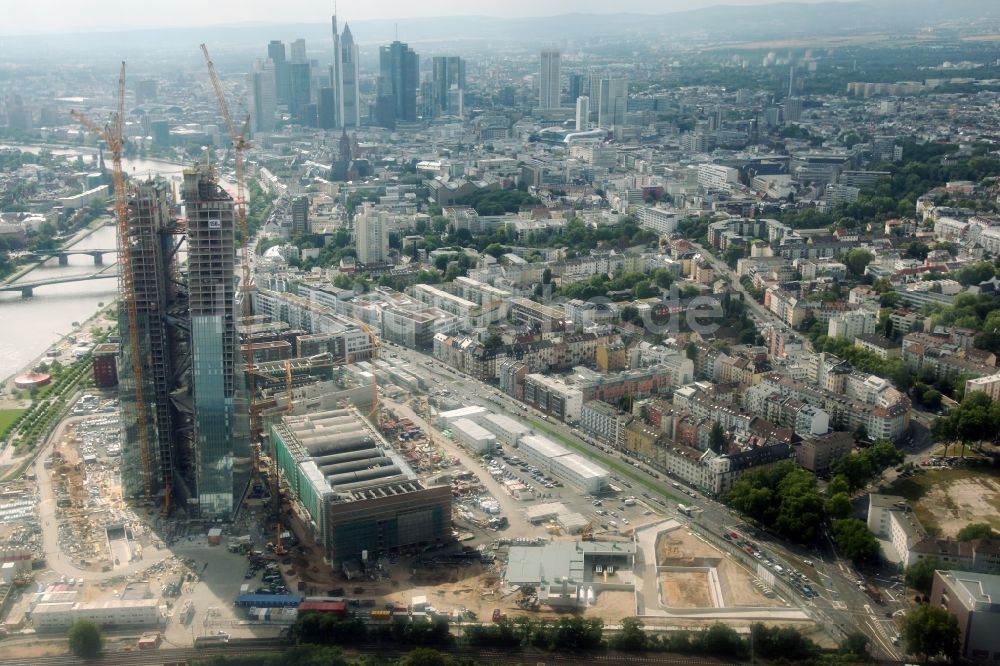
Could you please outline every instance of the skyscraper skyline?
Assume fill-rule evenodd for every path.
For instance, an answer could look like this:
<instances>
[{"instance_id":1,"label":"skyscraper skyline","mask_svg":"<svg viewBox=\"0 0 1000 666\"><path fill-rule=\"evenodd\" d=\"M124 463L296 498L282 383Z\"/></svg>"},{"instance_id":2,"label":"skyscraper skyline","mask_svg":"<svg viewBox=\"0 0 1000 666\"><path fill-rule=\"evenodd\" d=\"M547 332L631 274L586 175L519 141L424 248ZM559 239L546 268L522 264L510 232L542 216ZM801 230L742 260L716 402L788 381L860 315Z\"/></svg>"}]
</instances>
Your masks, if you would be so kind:
<instances>
[{"instance_id":1,"label":"skyscraper skyline","mask_svg":"<svg viewBox=\"0 0 1000 666\"><path fill-rule=\"evenodd\" d=\"M610 128L622 125L627 105L628 81L622 78L601 78L598 102L598 126L602 128Z\"/></svg>"},{"instance_id":2,"label":"skyscraper skyline","mask_svg":"<svg viewBox=\"0 0 1000 666\"><path fill-rule=\"evenodd\" d=\"M359 53L358 48L354 41L349 25L345 23L343 33L340 40L341 62L341 101L339 105L342 114L341 126L351 128L359 128L361 123L360 102L360 90Z\"/></svg>"},{"instance_id":3,"label":"skyscraper skyline","mask_svg":"<svg viewBox=\"0 0 1000 666\"><path fill-rule=\"evenodd\" d=\"M359 55L350 29L346 22L342 34L338 33L337 17L335 13L331 18L333 49L333 61L329 68L331 85L334 97L335 128L351 127L356 128L360 126Z\"/></svg>"},{"instance_id":4,"label":"skyscraper skyline","mask_svg":"<svg viewBox=\"0 0 1000 666\"><path fill-rule=\"evenodd\" d=\"M587 96L579 96L576 100L575 127L576 131L584 131L589 128L590 108L590 98Z\"/></svg>"},{"instance_id":5,"label":"skyscraper skyline","mask_svg":"<svg viewBox=\"0 0 1000 666\"><path fill-rule=\"evenodd\" d=\"M412 122L417 119L417 108L416 101L419 84L419 57L407 44L397 40L386 46L380 47L380 73L378 85L377 121L385 126L394 126L397 120Z\"/></svg>"},{"instance_id":6,"label":"skyscraper skyline","mask_svg":"<svg viewBox=\"0 0 1000 666\"><path fill-rule=\"evenodd\" d=\"M462 58L455 56L435 56L432 61L432 82L433 106L435 115L449 114L457 116L460 109L452 110L449 94L453 87L464 92L465 88L465 63Z\"/></svg>"},{"instance_id":7,"label":"skyscraper skyline","mask_svg":"<svg viewBox=\"0 0 1000 666\"><path fill-rule=\"evenodd\" d=\"M306 113L312 97L311 88L312 81L310 64L306 62L293 62L287 64L288 76L288 86L289 92L287 101L289 114L294 122L305 125L313 125Z\"/></svg>"},{"instance_id":8,"label":"skyscraper skyline","mask_svg":"<svg viewBox=\"0 0 1000 666\"><path fill-rule=\"evenodd\" d=\"M560 108L561 94L561 86L560 65L561 55L559 49L543 49L540 54L539 108L546 109Z\"/></svg>"},{"instance_id":9,"label":"skyscraper skyline","mask_svg":"<svg viewBox=\"0 0 1000 666\"><path fill-rule=\"evenodd\" d=\"M267 49L268 57L274 64L275 72L275 78L276 104L288 104L288 80L286 50L284 43L279 40L272 40L268 45Z\"/></svg>"},{"instance_id":10,"label":"skyscraper skyline","mask_svg":"<svg viewBox=\"0 0 1000 666\"><path fill-rule=\"evenodd\" d=\"M267 59L258 59L255 63L254 70L248 77L248 85L250 96L251 129L255 132L270 132L274 130L277 104L277 89L275 63L269 58Z\"/></svg>"}]
</instances>

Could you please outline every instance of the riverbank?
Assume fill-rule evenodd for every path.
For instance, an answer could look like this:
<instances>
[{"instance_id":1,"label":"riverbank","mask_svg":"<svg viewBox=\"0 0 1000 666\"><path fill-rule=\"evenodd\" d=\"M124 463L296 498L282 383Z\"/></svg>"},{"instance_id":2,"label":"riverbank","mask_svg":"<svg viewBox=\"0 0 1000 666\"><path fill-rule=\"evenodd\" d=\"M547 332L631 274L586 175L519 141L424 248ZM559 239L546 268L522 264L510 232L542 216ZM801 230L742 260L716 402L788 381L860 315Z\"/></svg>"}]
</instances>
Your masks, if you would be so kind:
<instances>
[{"instance_id":1,"label":"riverbank","mask_svg":"<svg viewBox=\"0 0 1000 666\"><path fill-rule=\"evenodd\" d=\"M59 250L68 250L93 234L100 229L113 223L113 218L99 218L78 231L65 243L60 246ZM0 284L10 284L26 276L38 268L52 257L46 257L45 259L37 260L19 269L12 274L0 280ZM94 222L101 222L101 224L94 224Z\"/></svg>"},{"instance_id":2,"label":"riverbank","mask_svg":"<svg viewBox=\"0 0 1000 666\"><path fill-rule=\"evenodd\" d=\"M46 441L16 457L13 445L8 441L0 443L0 480L9 481L12 470L23 472L51 440L50 436ZM33 360L29 365L5 379L0 387L0 409L28 409L35 401L31 399L19 399L15 396L20 390L15 387L13 381L14 377L30 370L42 363L52 361L46 353ZM91 317L80 324L76 332L63 337L58 343L58 347L67 349L73 345L69 341L70 335L85 335L92 340L98 329L103 329L110 325L117 325L116 320L105 317L108 307L103 307Z\"/></svg>"},{"instance_id":3,"label":"riverbank","mask_svg":"<svg viewBox=\"0 0 1000 666\"><path fill-rule=\"evenodd\" d=\"M47 350L35 358L29 363L8 376L0 380L0 409L25 409L34 402L30 399L19 399L15 396L20 390L13 385L15 377L30 371L42 363L48 363L54 359L48 355ZM84 321L70 333L59 339L54 346L66 353L71 353L71 349L74 345L69 341L70 337L85 337L92 340L96 329L111 326L117 326L117 320L108 318L104 315L110 307L116 307L116 300L100 308L90 317ZM61 355L55 359L66 365Z\"/></svg>"}]
</instances>

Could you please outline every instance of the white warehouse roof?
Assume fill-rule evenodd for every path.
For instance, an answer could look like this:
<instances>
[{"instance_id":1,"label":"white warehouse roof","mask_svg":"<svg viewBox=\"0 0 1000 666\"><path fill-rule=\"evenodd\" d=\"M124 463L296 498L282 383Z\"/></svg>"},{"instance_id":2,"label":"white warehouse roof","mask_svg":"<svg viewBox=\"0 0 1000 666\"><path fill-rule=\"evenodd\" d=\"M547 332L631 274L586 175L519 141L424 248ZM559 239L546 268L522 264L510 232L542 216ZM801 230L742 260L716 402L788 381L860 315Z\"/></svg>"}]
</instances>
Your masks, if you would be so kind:
<instances>
[{"instance_id":1,"label":"white warehouse roof","mask_svg":"<svg viewBox=\"0 0 1000 666\"><path fill-rule=\"evenodd\" d=\"M451 425L452 430L459 431L471 439L478 441L491 440L495 439L495 435L478 424L466 418L462 418L452 422Z\"/></svg>"},{"instance_id":2,"label":"white warehouse roof","mask_svg":"<svg viewBox=\"0 0 1000 666\"><path fill-rule=\"evenodd\" d=\"M480 406L467 406L460 408L439 413L439 419L450 425L456 420L466 418L478 416L488 411Z\"/></svg>"},{"instance_id":3,"label":"white warehouse roof","mask_svg":"<svg viewBox=\"0 0 1000 666\"><path fill-rule=\"evenodd\" d=\"M502 414L494 414L490 413L483 418L488 421L494 424L503 431L510 433L521 433L525 434L533 432L531 427L517 420Z\"/></svg>"},{"instance_id":4,"label":"white warehouse roof","mask_svg":"<svg viewBox=\"0 0 1000 666\"><path fill-rule=\"evenodd\" d=\"M608 470L600 465L589 460L575 453L572 453L561 458L559 462L562 466L573 469L580 478L606 478L609 474Z\"/></svg>"},{"instance_id":5,"label":"white warehouse roof","mask_svg":"<svg viewBox=\"0 0 1000 666\"><path fill-rule=\"evenodd\" d=\"M530 435L519 438L519 446L527 448L540 457L549 458L554 458L566 455L569 453L568 449L544 437L536 435Z\"/></svg>"}]
</instances>

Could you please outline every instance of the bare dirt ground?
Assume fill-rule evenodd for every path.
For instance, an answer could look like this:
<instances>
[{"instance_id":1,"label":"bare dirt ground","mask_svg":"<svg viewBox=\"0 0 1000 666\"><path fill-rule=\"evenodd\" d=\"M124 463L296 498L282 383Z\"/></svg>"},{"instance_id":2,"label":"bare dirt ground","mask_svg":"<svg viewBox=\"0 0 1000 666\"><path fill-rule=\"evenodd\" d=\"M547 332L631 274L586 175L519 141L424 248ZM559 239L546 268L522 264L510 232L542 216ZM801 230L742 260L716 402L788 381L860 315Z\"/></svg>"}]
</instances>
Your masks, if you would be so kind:
<instances>
[{"instance_id":1,"label":"bare dirt ground","mask_svg":"<svg viewBox=\"0 0 1000 666\"><path fill-rule=\"evenodd\" d=\"M657 561L660 566L716 566L722 588L723 603L726 607L743 606L764 606L779 607L784 605L779 598L767 598L753 585L751 573L723 555L720 551L682 528L660 536L657 545ZM666 598L671 606L682 607L711 607L711 598L708 591L708 576L702 573L704 584L704 598L700 597L697 587L687 583L692 591L692 602L685 606L684 599L685 582L672 583L673 577L687 575L679 572L664 572L660 577ZM698 605L704 600L704 605Z\"/></svg>"},{"instance_id":2,"label":"bare dirt ground","mask_svg":"<svg viewBox=\"0 0 1000 666\"><path fill-rule=\"evenodd\" d=\"M67 655L67 643L64 639L39 641L35 639L28 640L22 641L4 643L3 655L5 659L26 659L36 657Z\"/></svg>"},{"instance_id":3,"label":"bare dirt ground","mask_svg":"<svg viewBox=\"0 0 1000 666\"><path fill-rule=\"evenodd\" d=\"M943 536L955 536L961 528L971 522L988 522L996 528L1000 528L1000 484L996 479L980 478L961 479L930 488L922 503L934 516Z\"/></svg>"},{"instance_id":4,"label":"bare dirt ground","mask_svg":"<svg viewBox=\"0 0 1000 666\"><path fill-rule=\"evenodd\" d=\"M610 623L617 623L623 618L636 616L635 594L630 591L604 591L597 595L595 604L585 610L584 617L599 617Z\"/></svg>"},{"instance_id":5,"label":"bare dirt ground","mask_svg":"<svg viewBox=\"0 0 1000 666\"><path fill-rule=\"evenodd\" d=\"M661 577L664 603L673 608L708 608L713 606L709 588L709 576L707 571L692 570L683 572L679 571L664 572Z\"/></svg>"},{"instance_id":6,"label":"bare dirt ground","mask_svg":"<svg viewBox=\"0 0 1000 666\"><path fill-rule=\"evenodd\" d=\"M901 495L911 502L917 517L928 531L946 537L955 536L960 529L971 522L989 522L995 529L1000 529L1000 475L986 468L961 467L950 469L932 469L912 477L899 480L886 489L887 493Z\"/></svg>"},{"instance_id":7,"label":"bare dirt ground","mask_svg":"<svg viewBox=\"0 0 1000 666\"><path fill-rule=\"evenodd\" d=\"M748 606L761 607L781 607L786 605L777 596L770 598L764 595L752 584L752 575L739 565L727 559L723 559L717 569L723 592L723 603L728 607Z\"/></svg>"}]
</instances>

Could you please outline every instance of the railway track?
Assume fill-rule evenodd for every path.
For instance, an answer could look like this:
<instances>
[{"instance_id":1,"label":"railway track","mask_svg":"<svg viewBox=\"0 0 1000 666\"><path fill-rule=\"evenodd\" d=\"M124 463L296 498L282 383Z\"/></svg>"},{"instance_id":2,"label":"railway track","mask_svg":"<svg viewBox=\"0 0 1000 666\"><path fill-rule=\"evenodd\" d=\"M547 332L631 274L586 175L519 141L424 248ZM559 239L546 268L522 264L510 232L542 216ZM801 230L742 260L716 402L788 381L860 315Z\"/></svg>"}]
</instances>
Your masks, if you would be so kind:
<instances>
[{"instance_id":1,"label":"railway track","mask_svg":"<svg viewBox=\"0 0 1000 666\"><path fill-rule=\"evenodd\" d=\"M456 646L445 649L447 653L457 658L472 659L485 664L600 664L608 666L651 666L665 664L688 666L735 666L741 662L655 653L639 655L609 652L575 652L556 653L530 648L477 648ZM169 648L145 651L130 651L108 652L86 663L98 666L159 666L169 664L186 664L193 660L216 656L235 657L267 657L287 650L289 646L282 641L273 639L232 640L229 644L202 648ZM82 660L70 655L14 659L0 659L0 666L63 666L80 664ZM413 647L404 648L372 644L345 647L345 656L377 655L384 658L395 659L405 656Z\"/></svg>"},{"instance_id":2,"label":"railway track","mask_svg":"<svg viewBox=\"0 0 1000 666\"><path fill-rule=\"evenodd\" d=\"M608 666L658 666L664 664L680 666L742 666L750 662L666 653L645 653L641 654L594 651L564 652L558 653L532 648L477 648L465 646L454 646L442 649L454 658L475 660L480 663L501 665L534 664L554 665L587 663ZM36 657L20 659L0 659L0 666L66 666L84 663L96 666L158 666L187 664L196 659L204 659L216 656L252 658L265 658L288 650L290 645L279 639L235 639L224 645L201 648L169 648L145 651L124 651L104 653L96 659L85 662L71 655ZM344 647L344 655L352 658L375 655L388 659L399 659L415 648L372 643ZM883 666L902 662L880 661Z\"/></svg>"}]
</instances>

